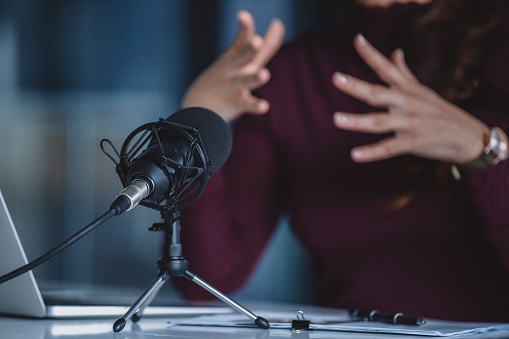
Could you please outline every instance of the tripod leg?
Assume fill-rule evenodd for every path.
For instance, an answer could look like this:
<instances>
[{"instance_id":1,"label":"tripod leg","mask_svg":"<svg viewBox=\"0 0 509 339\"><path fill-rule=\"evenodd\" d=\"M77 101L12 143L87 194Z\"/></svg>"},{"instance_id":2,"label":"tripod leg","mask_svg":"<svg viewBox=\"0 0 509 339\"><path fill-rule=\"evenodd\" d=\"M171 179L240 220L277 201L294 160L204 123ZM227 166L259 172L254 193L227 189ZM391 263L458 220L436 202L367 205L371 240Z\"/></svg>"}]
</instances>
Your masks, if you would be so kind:
<instances>
[{"instance_id":1,"label":"tripod leg","mask_svg":"<svg viewBox=\"0 0 509 339\"><path fill-rule=\"evenodd\" d=\"M268 329L270 326L269 322L265 319L257 316L253 313L231 299L201 279L196 275L188 270L184 271L184 276L212 294L224 302L228 305L241 313L245 314L249 318L254 321L257 326L263 329Z\"/></svg>"},{"instance_id":2,"label":"tripod leg","mask_svg":"<svg viewBox=\"0 0 509 339\"><path fill-rule=\"evenodd\" d=\"M144 301L139 307L132 317L132 321L134 322L138 322L142 317L144 311L146 307L150 305L159 292L167 278L163 277L160 283L158 282L157 286L153 286L155 287L150 291L148 296Z\"/></svg>"},{"instance_id":3,"label":"tripod leg","mask_svg":"<svg viewBox=\"0 0 509 339\"><path fill-rule=\"evenodd\" d=\"M151 302L165 282L169 277L169 272L165 270L161 270L157 277L150 286L136 302L131 307L124 315L123 317L119 319L114 323L113 328L114 332L120 332L125 326L127 321L132 317L136 321L141 318L141 313L145 308Z\"/></svg>"}]
</instances>

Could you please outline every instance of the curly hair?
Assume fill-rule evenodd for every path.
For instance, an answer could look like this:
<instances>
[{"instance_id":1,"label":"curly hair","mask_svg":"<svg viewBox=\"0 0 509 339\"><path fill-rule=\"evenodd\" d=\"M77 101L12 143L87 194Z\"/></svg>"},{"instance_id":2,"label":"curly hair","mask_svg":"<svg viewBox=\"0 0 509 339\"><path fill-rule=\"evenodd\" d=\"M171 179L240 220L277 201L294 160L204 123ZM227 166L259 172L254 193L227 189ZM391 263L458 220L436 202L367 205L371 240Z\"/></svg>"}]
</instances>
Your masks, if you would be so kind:
<instances>
[{"instance_id":1,"label":"curly hair","mask_svg":"<svg viewBox=\"0 0 509 339\"><path fill-rule=\"evenodd\" d=\"M504 17L504 3L500 0L436 0L429 10L411 24L411 28L405 40L405 52L409 66L420 81L427 86L433 89L447 100L459 104L473 97L477 91L479 71L482 65L487 45L491 42Z\"/></svg>"}]
</instances>

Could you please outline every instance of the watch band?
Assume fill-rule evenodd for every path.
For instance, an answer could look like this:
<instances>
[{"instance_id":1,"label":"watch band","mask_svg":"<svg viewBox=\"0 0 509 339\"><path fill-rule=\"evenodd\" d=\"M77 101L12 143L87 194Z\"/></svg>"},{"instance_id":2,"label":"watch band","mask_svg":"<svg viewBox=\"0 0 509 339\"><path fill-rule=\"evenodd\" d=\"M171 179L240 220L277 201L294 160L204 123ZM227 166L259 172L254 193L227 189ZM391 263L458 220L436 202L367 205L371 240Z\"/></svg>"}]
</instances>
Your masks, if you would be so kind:
<instances>
[{"instance_id":1,"label":"watch band","mask_svg":"<svg viewBox=\"0 0 509 339\"><path fill-rule=\"evenodd\" d=\"M459 165L463 168L481 168L491 166L496 164L501 161L506 160L509 156L509 143L507 135L498 127L493 127L493 128L485 130L484 135L484 147L483 151L479 157L465 164Z\"/></svg>"}]
</instances>

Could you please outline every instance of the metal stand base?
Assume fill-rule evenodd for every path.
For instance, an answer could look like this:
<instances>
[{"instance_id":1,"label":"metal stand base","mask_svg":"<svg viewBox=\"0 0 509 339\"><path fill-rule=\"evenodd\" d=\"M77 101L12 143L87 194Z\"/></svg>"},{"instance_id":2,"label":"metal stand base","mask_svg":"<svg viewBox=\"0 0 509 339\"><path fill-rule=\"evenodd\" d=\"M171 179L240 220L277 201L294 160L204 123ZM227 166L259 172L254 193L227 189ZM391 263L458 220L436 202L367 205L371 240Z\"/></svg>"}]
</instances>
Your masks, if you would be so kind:
<instances>
[{"instance_id":1,"label":"metal stand base","mask_svg":"<svg viewBox=\"0 0 509 339\"><path fill-rule=\"evenodd\" d=\"M166 222L163 224L156 224L149 230L158 231L164 229L165 233L164 257L157 262L159 273L156 278L148 288L122 317L115 322L113 326L113 332L121 332L130 318L134 322L139 321L142 317L144 309L150 304L161 288L168 279L173 276L183 276L195 283L212 294L237 311L244 314L253 321L260 328L267 329L271 326L266 319L257 316L210 285L188 270L188 262L181 256L182 250L180 240L180 231L179 212L175 209L170 215L164 212L163 217Z\"/></svg>"}]
</instances>

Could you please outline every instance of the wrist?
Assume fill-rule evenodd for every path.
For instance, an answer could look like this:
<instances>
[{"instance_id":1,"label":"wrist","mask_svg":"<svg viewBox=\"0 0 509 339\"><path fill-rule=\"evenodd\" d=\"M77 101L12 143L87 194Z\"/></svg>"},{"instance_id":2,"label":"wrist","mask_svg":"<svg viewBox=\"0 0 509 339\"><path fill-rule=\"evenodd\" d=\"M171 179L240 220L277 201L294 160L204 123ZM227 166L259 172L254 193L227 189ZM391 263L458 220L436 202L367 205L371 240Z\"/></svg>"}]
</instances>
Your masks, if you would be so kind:
<instances>
[{"instance_id":1,"label":"wrist","mask_svg":"<svg viewBox=\"0 0 509 339\"><path fill-rule=\"evenodd\" d=\"M498 127L491 128L487 128L484 132L483 139L483 151L477 158L459 166L462 168L481 168L495 165L502 161L506 160L509 156L509 143L508 138L504 131Z\"/></svg>"}]
</instances>

